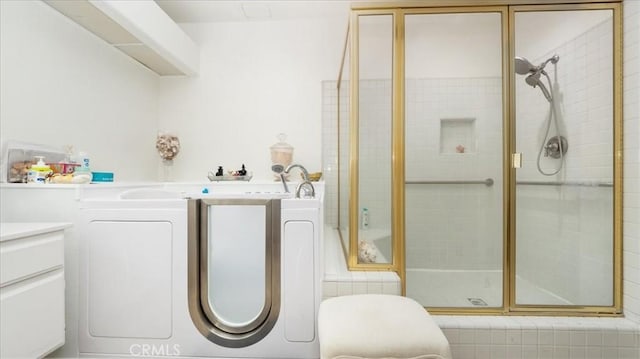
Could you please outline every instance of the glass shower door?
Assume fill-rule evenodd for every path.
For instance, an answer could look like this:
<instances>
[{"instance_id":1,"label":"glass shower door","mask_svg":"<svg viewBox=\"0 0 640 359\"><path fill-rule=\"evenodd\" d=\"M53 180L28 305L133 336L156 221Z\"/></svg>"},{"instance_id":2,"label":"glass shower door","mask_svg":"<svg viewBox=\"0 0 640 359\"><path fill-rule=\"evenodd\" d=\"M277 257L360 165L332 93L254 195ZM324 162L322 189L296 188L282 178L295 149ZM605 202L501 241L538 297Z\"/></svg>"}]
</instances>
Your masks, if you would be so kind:
<instances>
[{"instance_id":1,"label":"glass shower door","mask_svg":"<svg viewBox=\"0 0 640 359\"><path fill-rule=\"evenodd\" d=\"M501 308L503 301L503 68L503 41L502 22L505 14L499 10L474 13L409 13L405 17L405 198L406 294L426 307Z\"/></svg>"},{"instance_id":2,"label":"glass shower door","mask_svg":"<svg viewBox=\"0 0 640 359\"><path fill-rule=\"evenodd\" d=\"M515 108L516 152L522 154L521 168L516 169L515 197L515 306L612 306L614 289L614 227L614 183L613 10L549 11L523 10L513 12L515 30Z\"/></svg>"}]
</instances>

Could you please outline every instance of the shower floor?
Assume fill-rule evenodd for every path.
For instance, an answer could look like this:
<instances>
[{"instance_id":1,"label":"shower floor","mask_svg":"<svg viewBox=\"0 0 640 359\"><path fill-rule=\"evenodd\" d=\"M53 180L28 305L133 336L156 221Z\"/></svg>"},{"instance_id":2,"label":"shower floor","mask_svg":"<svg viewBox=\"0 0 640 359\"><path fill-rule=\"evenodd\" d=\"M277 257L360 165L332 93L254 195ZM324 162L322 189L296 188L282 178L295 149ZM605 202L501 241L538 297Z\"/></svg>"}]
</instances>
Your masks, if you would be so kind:
<instances>
[{"instance_id":1,"label":"shower floor","mask_svg":"<svg viewBox=\"0 0 640 359\"><path fill-rule=\"evenodd\" d=\"M502 270L447 270L415 268L408 268L406 272L406 290L407 296L414 299L426 307L460 307L479 308L502 307ZM527 298L528 303L566 305L571 303L565 299L537 286L526 280L518 277L516 285L521 298Z\"/></svg>"},{"instance_id":2,"label":"shower floor","mask_svg":"<svg viewBox=\"0 0 640 359\"><path fill-rule=\"evenodd\" d=\"M502 271L494 270L449 270L427 269L412 269L408 268L406 272L406 295L416 300L424 306L433 307L498 307L502 305Z\"/></svg>"}]
</instances>

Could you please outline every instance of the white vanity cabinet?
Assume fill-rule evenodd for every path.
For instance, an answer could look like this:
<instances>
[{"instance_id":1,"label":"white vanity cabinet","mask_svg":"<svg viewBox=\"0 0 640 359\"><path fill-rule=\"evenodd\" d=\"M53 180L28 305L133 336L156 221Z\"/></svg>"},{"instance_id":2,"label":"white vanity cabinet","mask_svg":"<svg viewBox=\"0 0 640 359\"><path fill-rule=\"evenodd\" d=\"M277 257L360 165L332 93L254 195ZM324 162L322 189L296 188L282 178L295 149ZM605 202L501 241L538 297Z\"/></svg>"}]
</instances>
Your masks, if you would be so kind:
<instances>
[{"instance_id":1,"label":"white vanity cabinet","mask_svg":"<svg viewBox=\"0 0 640 359\"><path fill-rule=\"evenodd\" d=\"M42 357L64 344L65 340L65 313L64 246L64 230L71 224L61 223L0 223L0 358L29 358Z\"/></svg>"}]
</instances>

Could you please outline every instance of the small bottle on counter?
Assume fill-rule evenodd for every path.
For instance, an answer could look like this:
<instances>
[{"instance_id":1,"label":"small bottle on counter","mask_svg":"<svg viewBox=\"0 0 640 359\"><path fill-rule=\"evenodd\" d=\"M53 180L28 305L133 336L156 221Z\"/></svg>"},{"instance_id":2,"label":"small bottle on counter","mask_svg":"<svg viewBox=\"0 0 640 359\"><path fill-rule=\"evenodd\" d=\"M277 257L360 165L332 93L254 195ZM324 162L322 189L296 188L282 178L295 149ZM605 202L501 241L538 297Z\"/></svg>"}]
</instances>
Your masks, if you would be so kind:
<instances>
[{"instance_id":1,"label":"small bottle on counter","mask_svg":"<svg viewBox=\"0 0 640 359\"><path fill-rule=\"evenodd\" d=\"M44 156L35 156L37 163L31 166L28 171L27 176L27 183L45 183L48 177L53 173L50 166L46 165L44 161Z\"/></svg>"},{"instance_id":2,"label":"small bottle on counter","mask_svg":"<svg viewBox=\"0 0 640 359\"><path fill-rule=\"evenodd\" d=\"M88 170L90 169L90 159L88 153L81 151L78 154L78 162L80 165L82 167Z\"/></svg>"},{"instance_id":3,"label":"small bottle on counter","mask_svg":"<svg viewBox=\"0 0 640 359\"><path fill-rule=\"evenodd\" d=\"M80 166L76 167L73 174L72 183L77 184L91 183L93 176L90 167L90 160L88 154L84 152L79 152L78 155L77 160Z\"/></svg>"}]
</instances>

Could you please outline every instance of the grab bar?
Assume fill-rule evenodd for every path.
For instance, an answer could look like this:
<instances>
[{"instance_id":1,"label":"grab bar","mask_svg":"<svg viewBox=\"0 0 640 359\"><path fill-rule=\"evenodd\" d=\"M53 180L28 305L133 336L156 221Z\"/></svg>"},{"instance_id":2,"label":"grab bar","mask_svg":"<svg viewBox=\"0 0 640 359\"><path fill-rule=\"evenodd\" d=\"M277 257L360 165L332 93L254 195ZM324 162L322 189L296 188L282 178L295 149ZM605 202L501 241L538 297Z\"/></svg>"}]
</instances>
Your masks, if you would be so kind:
<instances>
[{"instance_id":1,"label":"grab bar","mask_svg":"<svg viewBox=\"0 0 640 359\"><path fill-rule=\"evenodd\" d=\"M516 184L519 185L529 185L552 186L572 186L593 187L613 187L613 183L609 182L584 181L583 181L517 181Z\"/></svg>"},{"instance_id":2,"label":"grab bar","mask_svg":"<svg viewBox=\"0 0 640 359\"><path fill-rule=\"evenodd\" d=\"M488 187L493 186L494 182L493 178L489 178L482 180L425 180L405 181L405 184L411 184L409 185L418 184L483 184Z\"/></svg>"}]
</instances>

